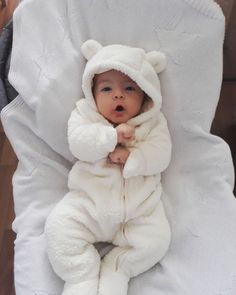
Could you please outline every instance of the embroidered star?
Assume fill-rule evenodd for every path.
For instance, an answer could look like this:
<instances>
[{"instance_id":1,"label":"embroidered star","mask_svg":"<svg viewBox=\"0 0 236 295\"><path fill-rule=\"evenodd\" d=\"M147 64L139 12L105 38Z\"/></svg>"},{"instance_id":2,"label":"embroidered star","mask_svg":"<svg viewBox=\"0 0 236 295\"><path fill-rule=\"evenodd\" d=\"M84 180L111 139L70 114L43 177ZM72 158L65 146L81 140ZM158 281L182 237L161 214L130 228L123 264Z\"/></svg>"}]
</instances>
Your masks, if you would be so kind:
<instances>
[{"instance_id":1,"label":"embroidered star","mask_svg":"<svg viewBox=\"0 0 236 295\"><path fill-rule=\"evenodd\" d=\"M36 57L33 61L36 66L39 70L38 78L37 82L41 80L43 78L51 81L52 77L50 69L50 65L53 59L54 59L55 53L54 55L51 51L50 53L45 47L44 49L43 47L42 52L37 58Z\"/></svg>"},{"instance_id":2,"label":"embroidered star","mask_svg":"<svg viewBox=\"0 0 236 295\"><path fill-rule=\"evenodd\" d=\"M72 24L73 23L78 22L80 20L80 16L78 12L78 8L74 7L71 7L70 9L69 16Z\"/></svg>"},{"instance_id":3,"label":"embroidered star","mask_svg":"<svg viewBox=\"0 0 236 295\"><path fill-rule=\"evenodd\" d=\"M200 36L196 34L192 34L185 32L177 30L171 30L163 29L159 27L154 27L154 31L156 35L158 42L160 45L159 51L160 50L166 53L175 64L180 65L188 63L191 61L192 62L191 56L191 52L189 52L189 48L194 47L195 42L199 41L197 40Z\"/></svg>"},{"instance_id":4,"label":"embroidered star","mask_svg":"<svg viewBox=\"0 0 236 295\"><path fill-rule=\"evenodd\" d=\"M68 7L67 5L65 11L58 16L57 21L61 30L63 37L61 42L63 42L65 38L71 39L70 32L70 26L69 19L71 19L72 15L69 10ZM73 16L74 16L75 12L73 12Z\"/></svg>"}]
</instances>

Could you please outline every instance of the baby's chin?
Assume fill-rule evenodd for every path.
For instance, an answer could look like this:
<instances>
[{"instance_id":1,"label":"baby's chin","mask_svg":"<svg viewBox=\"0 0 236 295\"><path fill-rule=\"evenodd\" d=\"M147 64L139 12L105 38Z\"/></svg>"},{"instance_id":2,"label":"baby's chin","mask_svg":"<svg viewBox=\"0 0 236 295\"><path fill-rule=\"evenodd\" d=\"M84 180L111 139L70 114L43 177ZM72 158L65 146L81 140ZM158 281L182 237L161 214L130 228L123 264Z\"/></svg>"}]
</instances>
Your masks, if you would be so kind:
<instances>
[{"instance_id":1,"label":"baby's chin","mask_svg":"<svg viewBox=\"0 0 236 295\"><path fill-rule=\"evenodd\" d=\"M128 114L123 114L121 115L112 116L108 118L105 118L111 123L114 125L118 125L124 123L126 123L131 119L136 116L138 115L130 116L126 115Z\"/></svg>"},{"instance_id":2,"label":"baby's chin","mask_svg":"<svg viewBox=\"0 0 236 295\"><path fill-rule=\"evenodd\" d=\"M110 123L114 125L118 125L124 123L126 123L131 119L137 116L138 114L134 113L136 114L132 113L132 114L126 111L120 112L112 111L108 114L102 114L105 119L110 122Z\"/></svg>"},{"instance_id":3,"label":"baby's chin","mask_svg":"<svg viewBox=\"0 0 236 295\"><path fill-rule=\"evenodd\" d=\"M112 119L107 119L110 123L116 126L120 124L125 123L129 120L129 118L127 119L114 119L116 120Z\"/></svg>"}]
</instances>

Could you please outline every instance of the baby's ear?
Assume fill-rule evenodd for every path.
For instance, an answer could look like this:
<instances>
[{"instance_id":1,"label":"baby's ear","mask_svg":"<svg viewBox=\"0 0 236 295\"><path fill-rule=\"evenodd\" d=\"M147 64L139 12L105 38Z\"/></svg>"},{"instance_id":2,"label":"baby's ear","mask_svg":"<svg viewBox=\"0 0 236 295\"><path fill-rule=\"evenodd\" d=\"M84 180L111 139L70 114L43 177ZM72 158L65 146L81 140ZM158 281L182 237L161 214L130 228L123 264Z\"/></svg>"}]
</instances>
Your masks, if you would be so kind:
<instances>
[{"instance_id":1,"label":"baby's ear","mask_svg":"<svg viewBox=\"0 0 236 295\"><path fill-rule=\"evenodd\" d=\"M81 48L82 53L87 60L91 59L98 51L102 49L103 46L98 42L94 40L89 40L85 41L82 45Z\"/></svg>"},{"instance_id":2,"label":"baby's ear","mask_svg":"<svg viewBox=\"0 0 236 295\"><path fill-rule=\"evenodd\" d=\"M147 60L151 63L154 68L157 74L161 72L166 68L167 62L165 54L159 51L150 51L152 52L148 52L146 55Z\"/></svg>"}]
</instances>

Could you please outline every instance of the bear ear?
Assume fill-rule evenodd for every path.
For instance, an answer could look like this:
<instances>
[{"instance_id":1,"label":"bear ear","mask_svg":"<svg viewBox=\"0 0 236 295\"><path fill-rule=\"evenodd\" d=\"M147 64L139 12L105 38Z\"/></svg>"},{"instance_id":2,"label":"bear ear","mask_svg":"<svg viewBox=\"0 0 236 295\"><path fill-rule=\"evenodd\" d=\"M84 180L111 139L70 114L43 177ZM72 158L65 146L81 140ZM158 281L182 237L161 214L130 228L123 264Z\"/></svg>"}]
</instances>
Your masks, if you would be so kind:
<instances>
[{"instance_id":1,"label":"bear ear","mask_svg":"<svg viewBox=\"0 0 236 295\"><path fill-rule=\"evenodd\" d=\"M81 48L82 53L87 60L91 59L98 51L102 49L102 45L98 42L94 40L89 40L85 41L82 45Z\"/></svg>"},{"instance_id":2,"label":"bear ear","mask_svg":"<svg viewBox=\"0 0 236 295\"><path fill-rule=\"evenodd\" d=\"M151 63L154 68L157 74L161 72L165 69L167 64L167 60L165 54L159 51L150 51L152 52L148 52L146 55L147 60Z\"/></svg>"}]
</instances>

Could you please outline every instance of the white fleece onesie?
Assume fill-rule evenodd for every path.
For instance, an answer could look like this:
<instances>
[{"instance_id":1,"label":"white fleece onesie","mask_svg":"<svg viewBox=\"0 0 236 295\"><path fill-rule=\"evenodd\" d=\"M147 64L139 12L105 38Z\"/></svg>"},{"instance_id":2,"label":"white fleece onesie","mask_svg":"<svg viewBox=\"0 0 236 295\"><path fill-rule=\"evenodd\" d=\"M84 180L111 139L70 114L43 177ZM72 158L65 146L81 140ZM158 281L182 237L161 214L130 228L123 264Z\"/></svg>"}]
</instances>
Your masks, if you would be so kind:
<instances>
[{"instance_id":1,"label":"white fleece onesie","mask_svg":"<svg viewBox=\"0 0 236 295\"><path fill-rule=\"evenodd\" d=\"M88 60L84 71L82 87L85 95L85 99L80 99L68 122L68 139L71 152L78 159L71 170L68 181L69 191L58 204L48 217L45 230L48 244L48 255L54 270L65 282L63 295L127 295L129 279L147 270L157 263L165 254L169 246L170 240L170 230L161 199L162 190L160 173L166 169L170 161L171 151L171 142L166 120L164 116L160 111L161 103L160 83L157 74L165 68L165 58L161 52L153 52L145 53L143 49L119 45L113 45L104 47L94 40L87 40L82 47L82 52ZM113 69L121 71L135 81L152 100L152 105L148 104L142 113L131 119L126 123L135 127L135 140L127 144L130 154L123 168L119 165L107 162L108 154L114 150L117 144L117 132L111 123L98 113L92 92L92 80L95 74L103 72ZM93 244L97 242L109 242L116 246L102 259Z\"/></svg>"}]
</instances>

